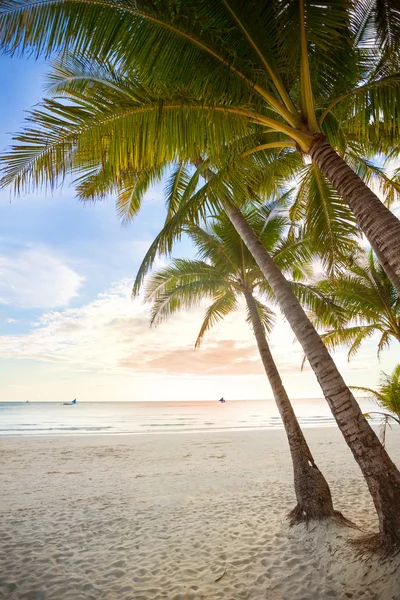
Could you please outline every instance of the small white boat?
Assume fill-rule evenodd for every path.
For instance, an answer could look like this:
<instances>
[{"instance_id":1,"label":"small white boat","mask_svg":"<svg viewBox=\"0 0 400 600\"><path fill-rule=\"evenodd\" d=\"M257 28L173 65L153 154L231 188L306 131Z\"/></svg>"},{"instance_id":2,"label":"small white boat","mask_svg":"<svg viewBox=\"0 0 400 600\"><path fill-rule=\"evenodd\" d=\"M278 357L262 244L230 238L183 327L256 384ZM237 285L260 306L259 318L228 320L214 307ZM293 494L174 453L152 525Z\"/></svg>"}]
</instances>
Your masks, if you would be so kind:
<instances>
[{"instance_id":1,"label":"small white boat","mask_svg":"<svg viewBox=\"0 0 400 600\"><path fill-rule=\"evenodd\" d=\"M75 398L72 402L64 402L63 405L75 405L77 401L76 400Z\"/></svg>"}]
</instances>

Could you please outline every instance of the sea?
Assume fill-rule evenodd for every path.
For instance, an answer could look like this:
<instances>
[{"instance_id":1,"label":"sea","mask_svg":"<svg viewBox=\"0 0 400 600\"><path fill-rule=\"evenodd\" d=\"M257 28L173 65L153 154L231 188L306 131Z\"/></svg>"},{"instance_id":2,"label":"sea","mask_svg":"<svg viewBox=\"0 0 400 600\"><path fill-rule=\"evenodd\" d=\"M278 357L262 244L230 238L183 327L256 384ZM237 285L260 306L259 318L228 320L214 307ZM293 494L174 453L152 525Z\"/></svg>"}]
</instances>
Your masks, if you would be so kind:
<instances>
[{"instance_id":1,"label":"sea","mask_svg":"<svg viewBox=\"0 0 400 600\"><path fill-rule=\"evenodd\" d=\"M217 401L135 402L82 402L78 400L76 405L65 405L59 402L46 402L12 403L0 402L0 435L38 436L61 435L120 434L172 434L209 431L239 431L282 428L282 422L275 404L273 400L253 400L227 401L222 404ZM336 425L326 401L322 399L297 399L292 402L301 427L331 427ZM376 405L369 399L358 399L362 412L376 411Z\"/></svg>"}]
</instances>

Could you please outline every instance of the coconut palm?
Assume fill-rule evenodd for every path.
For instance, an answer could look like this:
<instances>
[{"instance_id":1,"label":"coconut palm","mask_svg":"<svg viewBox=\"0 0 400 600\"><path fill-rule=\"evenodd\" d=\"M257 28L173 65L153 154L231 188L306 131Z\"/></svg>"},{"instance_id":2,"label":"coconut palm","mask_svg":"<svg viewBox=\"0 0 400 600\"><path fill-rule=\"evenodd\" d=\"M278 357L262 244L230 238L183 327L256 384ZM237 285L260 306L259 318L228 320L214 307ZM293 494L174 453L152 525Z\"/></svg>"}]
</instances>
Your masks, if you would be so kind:
<instances>
[{"instance_id":1,"label":"coconut palm","mask_svg":"<svg viewBox=\"0 0 400 600\"><path fill-rule=\"evenodd\" d=\"M289 515L291 523L331 517L340 518L340 514L334 510L329 486L316 464L302 432L272 356L266 336L273 326L273 313L263 299L271 299L271 292L259 268L227 217L222 215L207 228L191 225L183 228L198 249L198 260L175 259L171 265L153 274L146 284L145 300L153 302L151 317L152 325L182 309L189 309L205 299L211 302L206 312L195 346L199 347L206 332L238 308L240 297L245 298L248 315L257 343L261 359L285 428L292 458L297 505ZM287 223L284 218L271 216L266 220L255 210L246 210L246 218L258 233L265 246L272 254L277 264L297 277L302 276L310 255L305 243L300 240L282 239Z\"/></svg>"},{"instance_id":2,"label":"coconut palm","mask_svg":"<svg viewBox=\"0 0 400 600\"><path fill-rule=\"evenodd\" d=\"M378 333L380 337L378 343L378 358L383 349L388 348L392 340L400 341L400 300L390 280L372 252L358 256L348 270L333 278L322 280L316 285L317 294L321 294L321 299L328 299L335 306L339 307L340 317L338 326L327 330L321 337L328 348L333 349L342 345L349 345L348 359L350 360L358 351L362 343ZM316 323L322 325L327 317L325 312L323 319L316 318Z\"/></svg>"},{"instance_id":3,"label":"coconut palm","mask_svg":"<svg viewBox=\"0 0 400 600\"><path fill-rule=\"evenodd\" d=\"M365 387L355 386L351 388L363 392L376 401L378 405L382 410L380 411L371 411L365 416L378 415L382 417L381 432L381 440L384 446L385 442L387 425L393 421L400 425L400 364L398 364L390 375L382 372L379 386L377 390Z\"/></svg>"},{"instance_id":4,"label":"coconut palm","mask_svg":"<svg viewBox=\"0 0 400 600\"><path fill-rule=\"evenodd\" d=\"M17 189L23 184L26 169L32 174L31 167L46 172L46 177L54 180L65 173L64 157L77 173L77 194L85 200L103 196L113 188L145 189L149 174L159 179L165 170L160 166L175 156L174 141L174 115L172 122L161 124L153 120L152 108L166 102L166 89L162 96L142 85L121 66L99 64L97 60L70 59L54 63L48 78L50 99L46 100L29 117L29 128L18 136L18 144L10 154L4 157L6 164L3 184L13 182ZM318 247L325 268L331 272L356 250L355 239L358 231L350 210L321 173L314 163L306 164L298 153L279 149L279 153L272 151L250 155L235 166L235 186L238 194L248 195L250 187L254 193L285 197L285 205L291 206L290 215L294 225L304 227L310 240ZM346 143L345 155L367 182L372 182L393 201L400 187L396 180L388 178L383 169L362 157L360 152L366 149L349 139ZM125 151L131 156L136 152L135 147L143 142L142 135L156 129L155 148L162 139L160 152L156 152L158 168L141 168L139 175L128 163L117 173L113 167L121 158L120 153ZM222 152L218 162L218 177L231 181L230 148ZM134 205L127 202L128 197L125 192L121 207L128 219L133 217L143 196L136 192ZM204 131L199 130L194 137L193 149L186 140L184 150L198 164L199 138L204 137ZM218 142L214 128L208 138L209 145L215 147ZM289 187L287 182L293 183L294 177L299 181L298 189ZM132 111L139 111L136 119L127 119ZM281 194L282 180L286 182L286 194ZM110 145L106 142L116 137L119 143ZM133 175L133 180L129 182L129 174ZM177 141L182 152L182 142ZM222 117L219 127L224 126Z\"/></svg>"},{"instance_id":5,"label":"coconut palm","mask_svg":"<svg viewBox=\"0 0 400 600\"><path fill-rule=\"evenodd\" d=\"M378 513L381 534L375 540L389 551L398 545L398 525L394 522L397 518L394 508L397 504L400 490L399 472L380 443L377 437L363 416L356 401L343 380L321 339L307 317L292 288L268 253L258 236L234 202L229 190L219 181L218 174L214 174L204 162L198 166L207 182L201 189L193 193L198 181L198 170L194 175L179 202L174 201L177 208L176 213L172 212L163 229L149 248L135 282L134 293L138 291L145 275L153 263L158 251L170 253L174 239L179 238L182 224L195 218L203 197L208 197L211 202L216 200L217 195L225 212L249 250L274 293L276 300L300 342L315 373L334 416L365 477ZM308 307L314 308L308 289L304 291L296 284L299 297L305 296ZM382 468L391 473L390 478L383 475ZM329 312L330 304L325 301L325 306ZM173 185L174 190L181 186Z\"/></svg>"},{"instance_id":6,"label":"coconut palm","mask_svg":"<svg viewBox=\"0 0 400 600\"><path fill-rule=\"evenodd\" d=\"M400 33L398 9L394 3L377 0L336 0L332 2L316 2L312 0L254 0L244 3L238 0L167 2L160 0L103 0L3 0L0 9L0 44L8 51L32 51L38 53L67 52L123 63L144 83L162 90L174 88L175 94L167 93L162 106L155 104L150 108L156 122L169 117L181 123L180 138L193 147L194 129L216 130L218 145L208 144L208 152L217 152L219 146L237 142L239 131L243 142L236 144L235 161L250 154L278 148L306 153L347 203L400 294L400 223L342 157L343 136L351 136L385 150L397 151L400 77L399 59ZM161 139L156 149L143 137L141 146L133 153L120 149L120 166L113 165L117 171L129 161L135 162L139 170L158 158L162 147ZM178 139L171 139L169 150L183 149ZM54 161L56 153L53 137L47 149ZM200 153L203 146L202 135L196 135L196 148ZM33 173L26 164L22 166L22 179ZM43 162L41 143L37 140L39 162ZM58 106L49 106L56 118Z\"/></svg>"},{"instance_id":7,"label":"coconut palm","mask_svg":"<svg viewBox=\"0 0 400 600\"><path fill-rule=\"evenodd\" d=\"M258 175L263 169L275 173L288 161L298 162L297 146L306 153L306 140L314 145L308 148L311 157L317 145L323 154L329 146L320 140L320 134L311 132L307 115L300 119L298 109L285 108L286 118L279 111L282 85L277 77L268 88L269 71L261 77L263 67L252 62L250 54L243 59L243 46L248 40L242 29L231 29L216 40L236 41L238 65L233 65L231 53L223 64L202 39L210 40L217 30L211 13L204 31L196 17L197 6L213 8L207 2L194 5L189 20L177 10L170 28L161 25L164 12L171 17L171 6L143 4L144 16L138 16L139 5L124 2L108 4L107 0L99 5L92 1L44 0L40 5L32 1L18 0L19 18L15 17L15 1L9 0L0 6L0 38L4 21L8 27L3 40L17 48L21 40L18 32L29 22L25 40L28 45L40 40L31 36L40 21L55 28L50 36L41 38L44 46L63 45L64 34L69 35L79 22L80 39L85 39L90 53L96 43L104 71L114 71L115 85L106 87L94 77L66 78L58 87L60 95L65 93L67 101L48 100L31 115L40 127L29 126L17 140L21 142L6 158L3 183L15 182L17 188L44 183L54 184L55 179L71 170L82 175L83 188L97 179L100 189L104 182L125 186L125 177L136 173L137 184L132 187L131 215L139 208L143 190L168 162L176 160L196 163L200 155L205 159L191 180L191 187L203 174L207 180L200 195L196 191L174 216L175 224L187 213L193 218L204 209L204 202L226 213L256 261L274 292L280 307L301 344L316 375L332 412L366 479L378 513L381 533L380 541L388 548L400 544L400 474L361 413L357 403L343 380L327 350L287 282L240 211L240 205L256 187ZM387 121L375 107L378 97L385 96L385 108L395 107L397 75L390 75L358 89L355 96L347 93L320 118L321 126L333 143L355 133L385 151L392 149L398 121ZM316 69L323 39L316 32L308 62L312 69L306 69L306 46L302 45L302 73L324 74L331 82L318 101L323 106L335 85L342 85L337 77L327 77L341 44L330 45L331 28L326 27L326 69ZM307 85L299 87L295 69L290 66L282 80L287 80L293 100L299 106L306 97ZM177 35L182 42L179 66L174 60L175 50L166 50ZM350 168L354 188L352 198L361 211L358 178ZM368 221L373 227L371 215L378 199L367 191ZM334 151L332 166L339 160L343 178L349 181L348 167ZM103 21L107 10L113 35L104 36ZM352 55L358 66L348 74L359 73L358 52L344 51L343 60ZM160 50L165 47L168 59L164 71L160 71ZM135 23L127 23L132 15L143 24L137 36L133 35ZM130 81L129 92L118 71L121 64ZM155 43L156 31L165 33L166 45ZM222 25L233 17L223 4ZM187 66L196 56L199 60L195 75ZM283 47L277 65L289 64ZM140 53L147 48L147 58L155 61L151 69L146 68L146 56ZM71 106L68 99L73 89L79 102ZM282 3L270 2L265 10L282 8ZM307 14L310 18L316 3L307 4ZM108 59L102 51L106 39L110 52ZM379 209L374 224L385 221ZM124 41L118 48L118 39L125 26ZM268 19L273 31L270 40L276 39L277 31ZM190 30L198 27L195 44ZM334 2L331 15L343 5ZM151 52L146 44L150 38L155 45ZM290 63L297 64L298 53L291 56ZM291 126L284 123L290 111ZM126 41L127 30L134 52ZM144 33L143 45L135 45ZM91 38L84 38L91 26ZM198 52L207 54L203 62ZM291 24L298 22L295 12ZM332 125L331 111L337 121ZM296 149L288 136L296 140ZM325 172L314 156L316 165ZM189 2L181 5L184 12ZM248 73L245 77L238 66ZM362 62L366 67L373 61Z\"/></svg>"}]
</instances>

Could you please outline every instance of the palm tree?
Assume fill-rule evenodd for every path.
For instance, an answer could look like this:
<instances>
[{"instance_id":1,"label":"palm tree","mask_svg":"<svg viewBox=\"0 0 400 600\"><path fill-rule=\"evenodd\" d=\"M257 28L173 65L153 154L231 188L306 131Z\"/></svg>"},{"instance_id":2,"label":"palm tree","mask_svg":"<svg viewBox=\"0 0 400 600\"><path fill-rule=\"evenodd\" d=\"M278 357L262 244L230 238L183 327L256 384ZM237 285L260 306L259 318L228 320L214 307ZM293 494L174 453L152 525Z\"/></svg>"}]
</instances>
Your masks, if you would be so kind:
<instances>
[{"instance_id":1,"label":"palm tree","mask_svg":"<svg viewBox=\"0 0 400 600\"><path fill-rule=\"evenodd\" d=\"M196 218L196 214L203 209L201 201L208 196L210 202L216 201L216 194L226 214L252 255L271 288L278 304L301 344L319 382L337 423L343 435L362 471L366 480L378 514L380 529L380 534L375 540L378 546L390 551L398 546L400 524L398 520L397 508L400 496L400 474L364 417L354 397L346 385L329 353L300 304L292 288L278 268L254 230L234 202L229 190L219 182L218 177L209 168L206 163L201 163L191 181L185 183L186 189L180 198L173 201L177 212L172 211L163 229L149 248L136 279L134 293L138 291L145 275L151 267L158 252L167 253L171 251L174 240L180 237L182 224ZM199 171L201 171L207 182L200 190L192 193L198 183ZM305 297L309 307L310 297L307 289ZM176 182L172 187L176 190L181 186ZM296 293L302 296L302 289L297 289ZM330 310L330 302L325 302L326 308ZM175 174L179 177L180 169Z\"/></svg>"},{"instance_id":2,"label":"palm tree","mask_svg":"<svg viewBox=\"0 0 400 600\"><path fill-rule=\"evenodd\" d=\"M273 326L273 314L265 302L254 296L255 291L267 298L271 298L271 292L259 268L226 216L221 216L205 229L192 225L183 228L198 249L199 260L177 259L169 266L153 274L146 285L145 300L153 302L151 324L157 323L179 310L192 307L205 299L212 301L207 310L195 346L199 347L206 332L219 321L238 308L238 298L245 297L248 315L257 343L261 359L285 428L292 458L297 505L289 514L290 523L333 517L343 520L339 512L334 511L329 486L316 464L302 432L272 356L266 336ZM298 277L303 274L304 266L309 258L309 252L302 241L281 240L284 230L287 226L286 219L279 217L262 218L255 209L246 211L246 217L260 236L265 246L272 254L278 265Z\"/></svg>"},{"instance_id":3,"label":"palm tree","mask_svg":"<svg viewBox=\"0 0 400 600\"><path fill-rule=\"evenodd\" d=\"M365 416L369 417L374 414L382 416L382 424L381 439L383 446L385 442L387 426L392 420L400 425L400 364L398 364L390 375L382 372L380 383L377 391L370 388L357 386L352 386L353 389L367 393L371 397L375 400L380 408L386 412L378 411L371 411Z\"/></svg>"},{"instance_id":4,"label":"palm tree","mask_svg":"<svg viewBox=\"0 0 400 600\"><path fill-rule=\"evenodd\" d=\"M393 339L400 342L400 300L390 280L372 252L358 256L348 270L336 277L319 281L315 287L316 293L321 295L321 301L329 300L332 305L338 307L340 317L338 326L329 329L321 336L326 346L331 349L344 345L349 345L348 359L350 360L358 351L362 343L379 332L380 338L378 344L378 358L383 349L388 348ZM318 318L318 309L315 324L324 326L327 318L326 311L322 318Z\"/></svg>"},{"instance_id":5,"label":"palm tree","mask_svg":"<svg viewBox=\"0 0 400 600\"><path fill-rule=\"evenodd\" d=\"M382 544L389 548L400 544L400 474L365 419L318 334L307 317L291 288L238 208L255 187L257 175L264 169L276 173L282 164L279 157L298 162L300 156L287 136L292 136L303 153L312 137L313 146L308 148L311 156L314 147L329 146L320 140L320 133L310 133L307 116L301 118L292 111L290 119L298 125L288 125L280 112L280 93L274 82L265 92L269 71L260 78L262 68L241 52L249 38L237 37L232 26L215 41L237 42L237 66L230 53L223 64L208 43L217 30L212 14L216 4L201 3L202 10L209 5L211 12L204 31L196 18L197 2L188 20L179 12L162 16L173 6L151 8L149 1L138 16L140 2L133 6L122 0L118 4L106 0L99 5L93 1L43 0L40 5L32 0L18 0L18 19L15 12L16 0L9 0L0 7L0 39L5 21L8 27L2 40L17 48L21 40L19 33L29 24L24 40L28 45L40 41L31 35L43 23L55 28L52 35L41 37L44 46L55 49L77 26L90 52L97 43L103 70L114 75L112 87L89 72L56 82L59 95L65 94L67 101L49 100L32 114L31 120L41 124L37 128L30 126L16 140L22 142L6 158L3 184L14 182L17 188L31 184L51 183L70 170L81 175L85 190L91 181L95 189L108 189L113 184L131 196L130 216L137 211L145 188L169 161L196 162L201 155L206 158L190 181L189 189L194 190L202 174L207 181L200 194L194 192L168 223L169 230L186 215L196 220L207 202L218 210L224 209L272 288L280 307L301 344L336 420L366 479L378 513ZM364 137L364 142L376 140L374 149L393 150L397 122L379 121L381 113L374 108L379 97L384 96L386 108L395 106L397 77L391 74L342 97L320 120L322 129L333 143L346 133ZM328 43L332 32L328 26L322 31L328 45L322 59L327 61L326 70L317 68L322 40L316 31L309 62L311 69L305 68L306 54L302 44L302 72L328 75L341 49L338 31L334 47ZM291 65L285 74L291 94L300 105L308 84L300 85ZM277 39L276 23L261 16L260 23L269 23L273 30L268 40L285 41L282 29ZM174 61L175 50L168 47L176 39L181 40L181 62ZM351 196L364 215L357 189L359 178L350 170L357 183ZM225 1L222 8L222 25L232 18ZM322 107L332 95L329 85L319 99ZM346 40L343 61L360 56L349 51ZM277 64L290 65L283 47ZM368 222L375 207L368 192ZM272 0L266 8L282 9L282 4ZM188 67L194 58L199 59L196 73ZM161 71L161 48L168 60ZM103 59L106 39L111 56ZM316 5L311 3L306 5L309 18ZM332 87L341 85L337 77L330 77ZM137 183L125 188L125 176ZM71 106L67 95L75 94L76 103ZM375 222L385 222L379 208ZM165 16L173 20L167 28L162 23ZM113 34L105 35L105 18ZM299 54L294 53L289 60L295 66ZM147 70L146 59L154 61L152 68ZM346 106L351 106L351 119L347 118ZM143 25L134 36L135 23ZM376 247L383 248L383 234ZM163 240L165 250L172 242ZM143 45L136 43L144 34ZM290 22L283 30L290 33ZM151 50L148 45L150 39L155 47ZM127 34L133 46L126 44ZM192 3L182 4L183 11ZM90 29L91 38L84 37ZM198 27L195 37L191 30ZM348 180L346 169L342 177ZM123 77L118 72L122 65Z\"/></svg>"},{"instance_id":6,"label":"palm tree","mask_svg":"<svg viewBox=\"0 0 400 600\"><path fill-rule=\"evenodd\" d=\"M156 86L160 92L173 88L176 94L167 94L162 105L154 104L150 109L158 123L169 113L194 142L193 128L217 129L218 145L207 144L207 150L217 156L221 145L236 144L235 162L254 153L283 149L307 154L348 205L400 294L400 223L342 157L343 136L352 136L387 151L395 152L399 127L399 63L400 29L397 6L378 0L339 0L323 3L306 0L254 0L244 3L239 0L164 2L157 0L103 0L5 0L0 7L0 43L5 50L13 52L27 50L47 54L70 51L76 56L99 57L105 65L111 58L118 64L124 62L131 73L147 85ZM143 136L140 149L131 154L120 150L121 167L128 157L141 170L139 154L159 161L160 143L157 150L148 147ZM52 138L46 150L54 158L57 138ZM202 135L196 135L197 152L203 151ZM37 147L41 162L43 149L38 139ZM52 105L53 114L57 116L57 107ZM191 152L185 149L186 159Z\"/></svg>"}]
</instances>

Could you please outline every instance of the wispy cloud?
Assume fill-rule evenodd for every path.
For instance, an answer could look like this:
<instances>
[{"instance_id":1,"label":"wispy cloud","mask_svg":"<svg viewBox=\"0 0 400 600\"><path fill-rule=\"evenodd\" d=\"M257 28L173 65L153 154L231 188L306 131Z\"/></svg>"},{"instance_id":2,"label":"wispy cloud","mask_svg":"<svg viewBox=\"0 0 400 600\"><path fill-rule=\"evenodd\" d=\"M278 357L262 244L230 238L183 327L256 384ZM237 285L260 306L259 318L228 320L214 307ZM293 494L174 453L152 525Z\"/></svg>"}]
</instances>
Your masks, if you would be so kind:
<instances>
[{"instance_id":1,"label":"wispy cloud","mask_svg":"<svg viewBox=\"0 0 400 600\"><path fill-rule=\"evenodd\" d=\"M4 335L0 339L0 356L7 358L26 358L41 361L53 361L69 363L81 370L108 372L128 372L183 374L261 374L262 370L255 343L250 330L244 320L244 314L233 315L208 335L201 349L194 350L194 344L205 310L201 307L189 313L184 312L155 328L149 328L149 307L143 305L141 299L131 300L131 281L125 280L112 286L93 301L81 307L47 312L40 317L28 334Z\"/></svg>"},{"instance_id":2,"label":"wispy cloud","mask_svg":"<svg viewBox=\"0 0 400 600\"><path fill-rule=\"evenodd\" d=\"M194 345L204 314L204 306L175 316L155 328L149 328L149 306L143 304L140 298L131 300L131 280L125 279L111 286L92 301L80 307L46 311L33 325L29 332L16 335L4 335L0 337L0 358L15 359L13 365L21 364L18 359L33 360L40 372L46 363L49 369L59 369L74 382L80 377L84 377L94 385L100 376L104 382L126 382L118 386L119 396L123 393L130 397L133 378L136 392L154 398L155 391L144 383L160 377L157 394L162 398L166 396L176 397L175 387L182 385L180 393L185 398L185 386L183 382L189 378L198 382L196 392L200 398L212 395L207 389L218 380L225 379L225 390L231 388L230 394L246 397L264 397L268 386L253 334L245 321L244 307L227 318L207 334L201 348L194 351ZM270 340L271 350L290 393L296 397L321 394L308 364L302 374L300 369L303 353L283 319L279 318ZM365 385L374 385L379 370L373 350L369 349L348 365L345 350L337 352L335 358L350 384L360 384L360 376ZM41 394L45 384L40 383ZM53 387L60 388L57 380ZM98 398L98 390L93 397Z\"/></svg>"},{"instance_id":3,"label":"wispy cloud","mask_svg":"<svg viewBox=\"0 0 400 600\"><path fill-rule=\"evenodd\" d=\"M85 279L74 271L63 258L55 255L53 250L42 245L33 245L25 248L15 250L6 254L0 254L0 303L4 305L10 305L21 308L54 308L68 305L70 301L78 292Z\"/></svg>"},{"instance_id":4,"label":"wispy cloud","mask_svg":"<svg viewBox=\"0 0 400 600\"><path fill-rule=\"evenodd\" d=\"M120 366L136 370L183 375L224 375L263 374L263 369L254 343L244 344L238 344L232 340L219 340L200 349L181 347L170 348L166 347L164 351L155 353L151 350L140 354L134 353L129 357L120 361Z\"/></svg>"}]
</instances>

